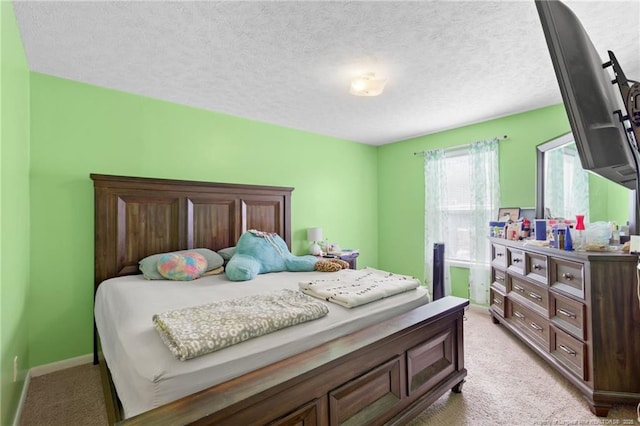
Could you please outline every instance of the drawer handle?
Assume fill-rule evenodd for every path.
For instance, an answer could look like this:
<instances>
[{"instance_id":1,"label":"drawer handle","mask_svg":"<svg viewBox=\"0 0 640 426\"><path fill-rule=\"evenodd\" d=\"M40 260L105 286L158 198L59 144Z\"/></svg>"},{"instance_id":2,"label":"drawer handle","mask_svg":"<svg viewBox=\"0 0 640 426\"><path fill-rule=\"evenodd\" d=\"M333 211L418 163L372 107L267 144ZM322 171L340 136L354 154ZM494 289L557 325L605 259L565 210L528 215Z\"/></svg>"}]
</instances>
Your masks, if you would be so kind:
<instances>
[{"instance_id":1,"label":"drawer handle","mask_svg":"<svg viewBox=\"0 0 640 426\"><path fill-rule=\"evenodd\" d=\"M539 264L534 264L533 267L534 270L541 270L542 268L543 267Z\"/></svg>"},{"instance_id":2,"label":"drawer handle","mask_svg":"<svg viewBox=\"0 0 640 426\"><path fill-rule=\"evenodd\" d=\"M497 258L498 257L500 257L504 256L504 253L496 253Z\"/></svg>"},{"instance_id":3,"label":"drawer handle","mask_svg":"<svg viewBox=\"0 0 640 426\"><path fill-rule=\"evenodd\" d=\"M512 259L513 263L518 263L522 261L522 259L518 258L514 258Z\"/></svg>"},{"instance_id":4,"label":"drawer handle","mask_svg":"<svg viewBox=\"0 0 640 426\"><path fill-rule=\"evenodd\" d=\"M567 280L569 281L573 279L574 278L572 274L568 273L563 273L562 276L562 278Z\"/></svg>"},{"instance_id":5,"label":"drawer handle","mask_svg":"<svg viewBox=\"0 0 640 426\"><path fill-rule=\"evenodd\" d=\"M515 316L521 319L525 319L525 316L518 311L515 311L513 312Z\"/></svg>"},{"instance_id":6,"label":"drawer handle","mask_svg":"<svg viewBox=\"0 0 640 426\"><path fill-rule=\"evenodd\" d=\"M576 319L578 317L573 312L565 310L566 309L560 308L556 311L559 313L568 317L572 319Z\"/></svg>"},{"instance_id":7,"label":"drawer handle","mask_svg":"<svg viewBox=\"0 0 640 426\"><path fill-rule=\"evenodd\" d=\"M515 284L513 285L513 289L522 293L524 293L525 289Z\"/></svg>"},{"instance_id":8,"label":"drawer handle","mask_svg":"<svg viewBox=\"0 0 640 426\"><path fill-rule=\"evenodd\" d=\"M502 300L498 299L499 298L494 298L493 300L495 304L500 305L502 305Z\"/></svg>"},{"instance_id":9,"label":"drawer handle","mask_svg":"<svg viewBox=\"0 0 640 426\"><path fill-rule=\"evenodd\" d=\"M534 322L530 322L530 326L534 329L539 332L542 332L543 330L544 329L535 323Z\"/></svg>"},{"instance_id":10,"label":"drawer handle","mask_svg":"<svg viewBox=\"0 0 640 426\"><path fill-rule=\"evenodd\" d=\"M502 282L504 281L504 277L500 276L496 276L496 281Z\"/></svg>"},{"instance_id":11,"label":"drawer handle","mask_svg":"<svg viewBox=\"0 0 640 426\"><path fill-rule=\"evenodd\" d=\"M530 297L539 301L542 301L542 296L539 295L533 292L529 292L529 295Z\"/></svg>"},{"instance_id":12,"label":"drawer handle","mask_svg":"<svg viewBox=\"0 0 640 426\"><path fill-rule=\"evenodd\" d=\"M560 344L559 347L561 349L568 354L572 356L576 356L577 354L577 352L573 350L562 344Z\"/></svg>"}]
</instances>

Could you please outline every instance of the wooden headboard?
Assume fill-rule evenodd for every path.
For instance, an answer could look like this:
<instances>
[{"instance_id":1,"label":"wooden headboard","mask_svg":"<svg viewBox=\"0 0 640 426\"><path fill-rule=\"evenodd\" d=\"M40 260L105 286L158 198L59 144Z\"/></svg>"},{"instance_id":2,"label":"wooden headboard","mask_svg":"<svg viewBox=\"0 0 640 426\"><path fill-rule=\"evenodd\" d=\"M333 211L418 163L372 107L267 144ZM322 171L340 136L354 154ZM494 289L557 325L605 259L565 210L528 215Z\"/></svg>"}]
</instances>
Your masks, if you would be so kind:
<instances>
[{"instance_id":1,"label":"wooden headboard","mask_svg":"<svg viewBox=\"0 0 640 426\"><path fill-rule=\"evenodd\" d=\"M138 267L139 260L152 254L201 247L217 250L235 245L242 233L249 229L255 229L278 233L291 249L291 194L294 188L236 184L216 183L90 174L94 184L95 210L95 290L104 279L140 273Z\"/></svg>"}]
</instances>

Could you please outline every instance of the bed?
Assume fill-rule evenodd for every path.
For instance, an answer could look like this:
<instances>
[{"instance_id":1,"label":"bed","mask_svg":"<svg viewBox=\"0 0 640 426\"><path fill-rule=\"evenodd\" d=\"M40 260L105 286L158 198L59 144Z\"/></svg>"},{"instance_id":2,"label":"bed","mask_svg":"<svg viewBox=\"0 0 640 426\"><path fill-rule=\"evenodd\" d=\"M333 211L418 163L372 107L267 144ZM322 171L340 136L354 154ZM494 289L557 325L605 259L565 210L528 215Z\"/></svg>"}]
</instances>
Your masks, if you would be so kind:
<instances>
[{"instance_id":1,"label":"bed","mask_svg":"<svg viewBox=\"0 0 640 426\"><path fill-rule=\"evenodd\" d=\"M96 321L93 363L99 363L110 424L328 425L404 424L449 390L460 392L464 383L463 312L469 301L449 296L427 304L424 290L398 295L351 310L330 303L328 316L261 337L184 362L173 359L153 328L150 315L168 304L160 295L156 304L135 304L133 295L165 288L173 302L179 299L175 282L154 282L143 279L138 270L138 261L151 254L201 247L217 250L234 246L241 234L251 228L276 233L291 247L291 188L128 177L92 174L95 198L95 265ZM241 283L230 282L223 274L192 281L193 293L210 291L230 297L264 290L284 282L293 290L299 280L320 272L283 272L259 275L255 280ZM136 362L123 356L117 337L125 334L125 322L136 316L149 319L147 328L128 337L137 343ZM104 302L102 294L114 293L110 302ZM147 366L147 374L136 374Z\"/></svg>"}]
</instances>

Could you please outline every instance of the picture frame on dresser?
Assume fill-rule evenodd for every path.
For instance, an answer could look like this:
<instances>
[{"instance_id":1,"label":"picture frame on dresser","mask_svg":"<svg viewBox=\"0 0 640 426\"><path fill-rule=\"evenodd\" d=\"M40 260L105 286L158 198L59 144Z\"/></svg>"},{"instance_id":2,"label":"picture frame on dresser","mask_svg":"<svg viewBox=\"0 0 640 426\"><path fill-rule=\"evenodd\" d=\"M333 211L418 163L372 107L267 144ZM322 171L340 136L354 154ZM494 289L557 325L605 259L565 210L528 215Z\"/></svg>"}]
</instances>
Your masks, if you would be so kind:
<instances>
[{"instance_id":1,"label":"picture frame on dresser","mask_svg":"<svg viewBox=\"0 0 640 426\"><path fill-rule=\"evenodd\" d=\"M497 220L504 222L513 221L517 221L520 216L520 208L516 207L504 207L500 209L499 207Z\"/></svg>"}]
</instances>

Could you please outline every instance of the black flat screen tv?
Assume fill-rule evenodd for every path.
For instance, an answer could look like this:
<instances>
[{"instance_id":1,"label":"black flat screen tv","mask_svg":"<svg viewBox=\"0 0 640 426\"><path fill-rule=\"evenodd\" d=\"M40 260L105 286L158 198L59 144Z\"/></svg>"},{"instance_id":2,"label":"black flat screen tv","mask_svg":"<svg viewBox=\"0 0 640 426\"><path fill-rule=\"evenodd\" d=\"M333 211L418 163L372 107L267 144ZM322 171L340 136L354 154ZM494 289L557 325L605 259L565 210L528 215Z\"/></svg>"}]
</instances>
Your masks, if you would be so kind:
<instances>
[{"instance_id":1,"label":"black flat screen tv","mask_svg":"<svg viewBox=\"0 0 640 426\"><path fill-rule=\"evenodd\" d=\"M574 138L583 168L620 184L630 189L636 190L637 178L636 151L627 138L624 127L616 111L626 114L622 97L618 89L612 83L612 77L608 70L603 67L603 62L577 16L564 4L555 0L536 0L537 9Z\"/></svg>"}]
</instances>

